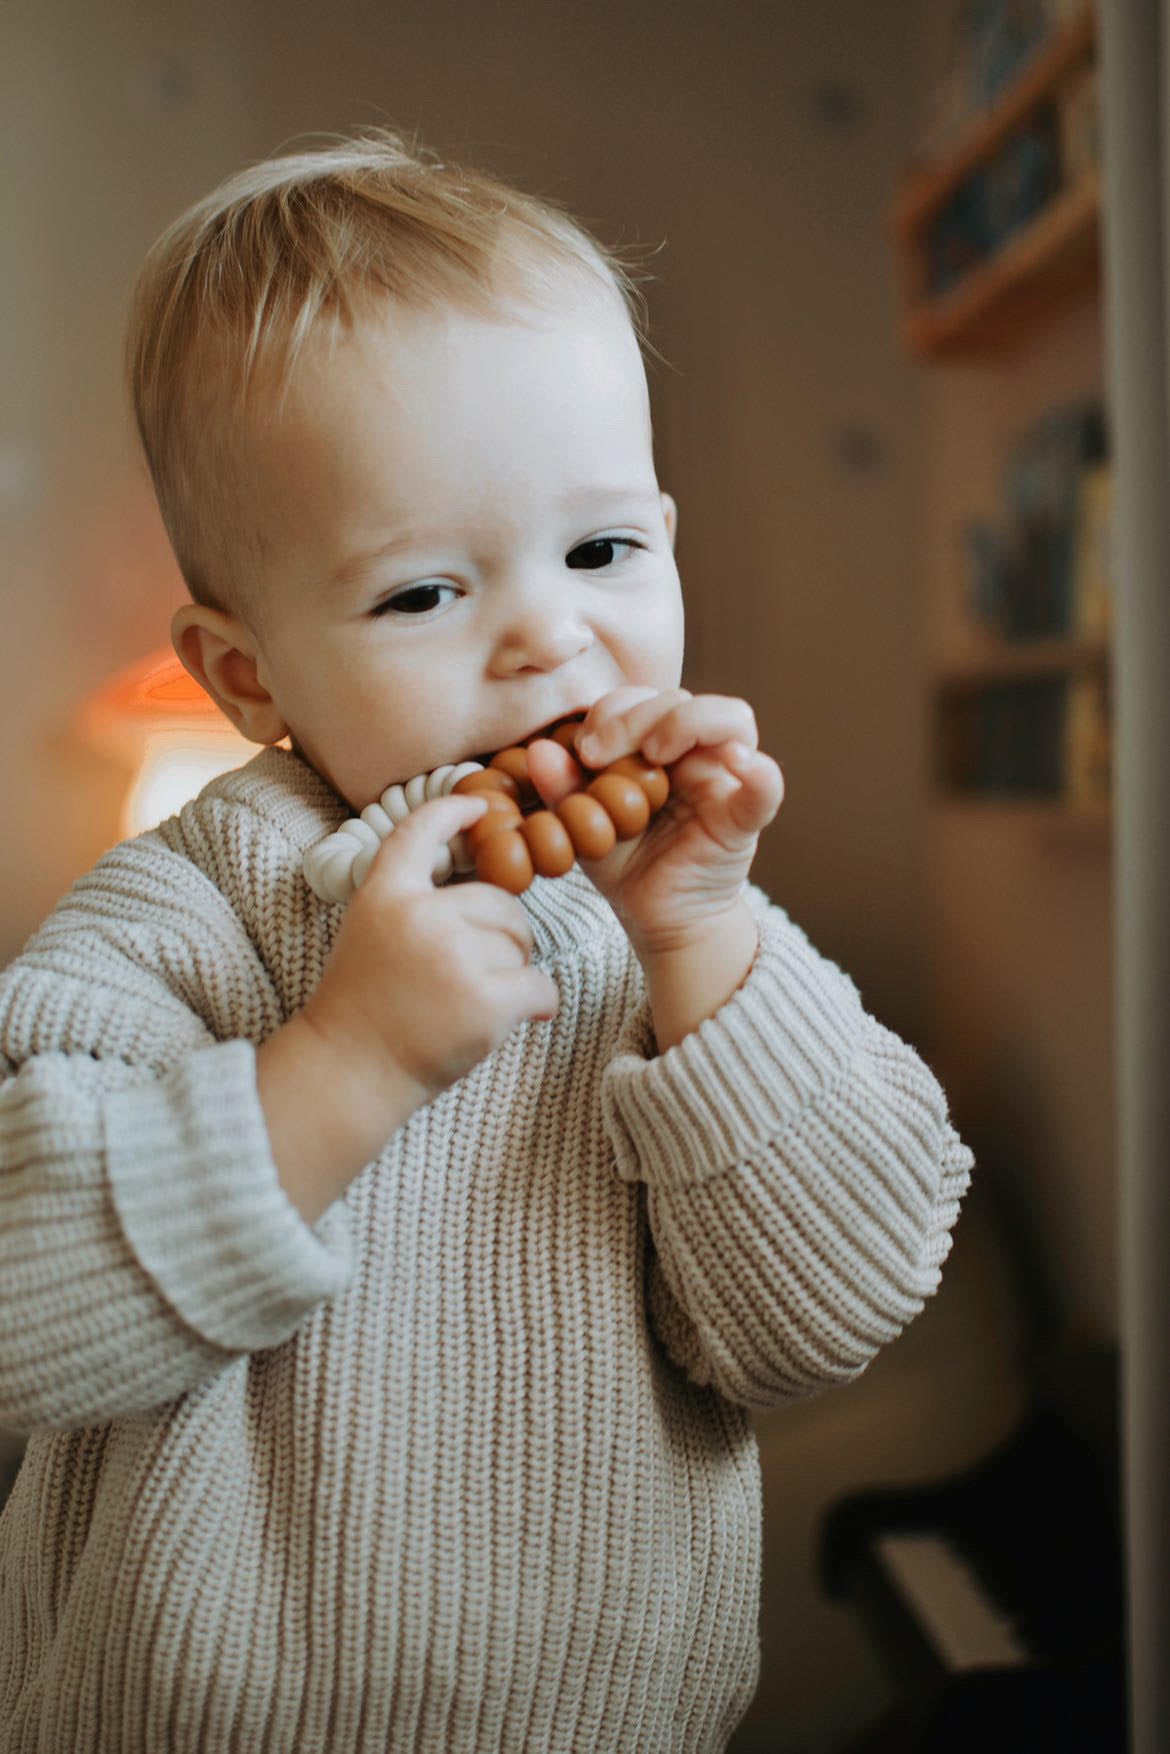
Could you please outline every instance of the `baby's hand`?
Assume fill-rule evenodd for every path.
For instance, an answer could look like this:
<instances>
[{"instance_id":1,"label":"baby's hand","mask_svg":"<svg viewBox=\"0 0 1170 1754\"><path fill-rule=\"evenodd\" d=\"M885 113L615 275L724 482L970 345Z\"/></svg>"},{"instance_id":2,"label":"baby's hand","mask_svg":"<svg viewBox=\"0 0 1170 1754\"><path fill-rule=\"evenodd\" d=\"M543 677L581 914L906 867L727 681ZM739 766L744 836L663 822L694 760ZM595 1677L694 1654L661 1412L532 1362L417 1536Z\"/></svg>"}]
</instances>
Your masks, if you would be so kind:
<instances>
[{"instance_id":1,"label":"baby's hand","mask_svg":"<svg viewBox=\"0 0 1170 1754\"><path fill-rule=\"evenodd\" d=\"M558 1007L558 990L548 974L529 966L534 944L528 918L516 897L480 881L436 889L431 878L440 848L483 816L487 806L481 796L453 794L422 804L385 839L345 914L320 983L301 1015L349 1066L361 1068L374 1092L406 1074L422 1103L429 1102L499 1046L521 1019L553 1017Z\"/></svg>"},{"instance_id":2,"label":"baby's hand","mask_svg":"<svg viewBox=\"0 0 1170 1754\"><path fill-rule=\"evenodd\" d=\"M759 751L755 716L745 701L728 697L628 687L609 692L592 706L577 734L577 750L592 769L634 752L669 771L670 796L639 837L619 843L601 859L578 861L618 915L640 957L698 942L713 920L733 907L748 875L761 830L776 817L785 792L780 766ZM588 778L570 752L552 739L538 739L527 746L530 775L544 803L552 809Z\"/></svg>"}]
</instances>

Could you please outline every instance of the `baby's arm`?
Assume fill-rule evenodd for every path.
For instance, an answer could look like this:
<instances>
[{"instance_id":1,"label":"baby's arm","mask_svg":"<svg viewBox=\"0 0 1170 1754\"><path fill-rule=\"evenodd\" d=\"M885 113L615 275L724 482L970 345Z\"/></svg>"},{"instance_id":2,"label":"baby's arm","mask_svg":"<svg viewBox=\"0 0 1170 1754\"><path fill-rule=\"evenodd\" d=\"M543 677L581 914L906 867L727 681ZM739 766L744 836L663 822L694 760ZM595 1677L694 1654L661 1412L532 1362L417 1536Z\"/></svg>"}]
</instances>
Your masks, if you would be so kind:
<instances>
[{"instance_id":1,"label":"baby's arm","mask_svg":"<svg viewBox=\"0 0 1170 1754\"><path fill-rule=\"evenodd\" d=\"M338 1197L411 1115L493 1050L524 1018L555 1014L558 988L546 972L530 965L533 934L517 898L482 884L445 892L431 883L437 844L482 817L484 805L464 796L433 800L380 851L302 1007L287 1018L259 946L276 959L306 955L296 903L281 896L285 876L303 893L289 844L272 828L213 795L183 811L177 835L189 857L156 834L117 846L71 892L0 980L0 1425L19 1431L97 1423L152 1408L194 1386L242 1354L281 1344L317 1304L345 1287L352 1269L347 1210Z\"/></svg>"},{"instance_id":2,"label":"baby's arm","mask_svg":"<svg viewBox=\"0 0 1170 1754\"><path fill-rule=\"evenodd\" d=\"M629 1021L602 1082L603 1110L622 1179L644 1181L654 1247L647 1290L650 1319L667 1351L690 1376L744 1405L766 1407L854 1377L918 1313L937 1286L974 1159L949 1122L945 1094L919 1055L864 1011L854 982L816 952L787 915L754 886L747 891L760 929L760 950L745 983L721 1009L668 1051L656 1056L648 1003Z\"/></svg>"},{"instance_id":3,"label":"baby's arm","mask_svg":"<svg viewBox=\"0 0 1170 1754\"><path fill-rule=\"evenodd\" d=\"M145 839L115 847L66 897L0 979L0 1425L18 1432L88 1425L149 1410L204 1381L238 1356L285 1340L314 1306L343 1288L352 1272L348 1228L342 1207L314 1232L280 1185L257 1088L256 1049L248 1039L225 1039L210 996L216 967L231 966L242 1028L262 1034L279 1020L263 968L228 903L199 871L158 843ZM328 1085L307 1091L329 1125Z\"/></svg>"}]
</instances>

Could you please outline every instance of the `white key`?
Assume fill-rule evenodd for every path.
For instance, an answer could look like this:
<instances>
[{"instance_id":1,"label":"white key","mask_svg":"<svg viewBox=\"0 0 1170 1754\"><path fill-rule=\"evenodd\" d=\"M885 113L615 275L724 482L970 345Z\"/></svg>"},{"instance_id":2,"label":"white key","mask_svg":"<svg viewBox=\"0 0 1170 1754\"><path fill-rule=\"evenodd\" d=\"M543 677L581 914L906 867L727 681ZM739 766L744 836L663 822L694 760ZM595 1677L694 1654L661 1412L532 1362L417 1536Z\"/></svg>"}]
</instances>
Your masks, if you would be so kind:
<instances>
[{"instance_id":1,"label":"white key","mask_svg":"<svg viewBox=\"0 0 1170 1754\"><path fill-rule=\"evenodd\" d=\"M875 1543L883 1562L925 1632L951 1670L1029 1666L1029 1652L958 1552L936 1532L916 1531L880 1535Z\"/></svg>"}]
</instances>

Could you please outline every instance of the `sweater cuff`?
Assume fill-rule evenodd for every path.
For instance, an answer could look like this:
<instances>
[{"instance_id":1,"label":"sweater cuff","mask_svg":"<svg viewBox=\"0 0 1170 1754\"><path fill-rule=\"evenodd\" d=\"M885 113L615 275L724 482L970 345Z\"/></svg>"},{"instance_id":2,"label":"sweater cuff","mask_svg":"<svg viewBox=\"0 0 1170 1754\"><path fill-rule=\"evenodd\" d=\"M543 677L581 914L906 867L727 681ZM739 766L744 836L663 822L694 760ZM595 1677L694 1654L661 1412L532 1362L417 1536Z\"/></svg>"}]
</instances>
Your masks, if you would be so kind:
<instances>
[{"instance_id":1,"label":"sweater cuff","mask_svg":"<svg viewBox=\"0 0 1170 1754\"><path fill-rule=\"evenodd\" d=\"M693 1184L757 1156L806 1105L835 1084L863 1049L867 1019L853 980L812 948L806 936L778 906L756 910L761 945L743 984L718 1011L663 1054L657 1054L649 999L645 997L625 1023L600 1083L603 1117L616 1152L618 1177L666 1187Z\"/></svg>"},{"instance_id":2,"label":"sweater cuff","mask_svg":"<svg viewBox=\"0 0 1170 1754\"><path fill-rule=\"evenodd\" d=\"M353 1259L348 1210L336 1201L311 1230L281 1187L258 1095L254 1044L238 1039L193 1052L161 1078L109 1095L104 1102L106 1156L114 1206L125 1234L141 1266L180 1316L206 1339L236 1353L260 1350L283 1342L316 1304L342 1290L352 1276Z\"/></svg>"}]
</instances>

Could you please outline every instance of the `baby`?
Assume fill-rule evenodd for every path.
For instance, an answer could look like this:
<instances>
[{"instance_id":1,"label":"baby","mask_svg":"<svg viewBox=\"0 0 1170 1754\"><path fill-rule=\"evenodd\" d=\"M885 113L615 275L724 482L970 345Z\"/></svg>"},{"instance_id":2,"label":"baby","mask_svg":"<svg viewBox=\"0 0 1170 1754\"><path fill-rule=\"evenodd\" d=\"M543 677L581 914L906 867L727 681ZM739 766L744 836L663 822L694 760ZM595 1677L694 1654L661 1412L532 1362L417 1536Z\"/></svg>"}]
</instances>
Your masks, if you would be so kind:
<instances>
[{"instance_id":1,"label":"baby","mask_svg":"<svg viewBox=\"0 0 1170 1754\"><path fill-rule=\"evenodd\" d=\"M24 1463L0 1523L0 1751L131 1754L723 1749L754 1692L759 1662L761 1479L749 1413L855 1378L935 1290L973 1162L921 1057L866 1012L854 985L748 877L760 833L778 814L784 786L745 701L685 690L675 505L655 479L640 297L627 267L559 208L381 130L237 175L175 223L152 250L135 292L127 349L136 415L164 517L191 596L171 626L178 656L259 753L154 830L116 847L76 884L0 978L0 1425L29 1435ZM435 883L440 851L487 810L482 794L433 797L388 835L348 904L321 899L304 879L304 854L398 781L523 741L583 714L577 753L590 768L636 753L668 770L671 796L641 834L515 895L463 874ZM530 744L530 776L549 808L581 784L582 768L563 740Z\"/></svg>"}]
</instances>

